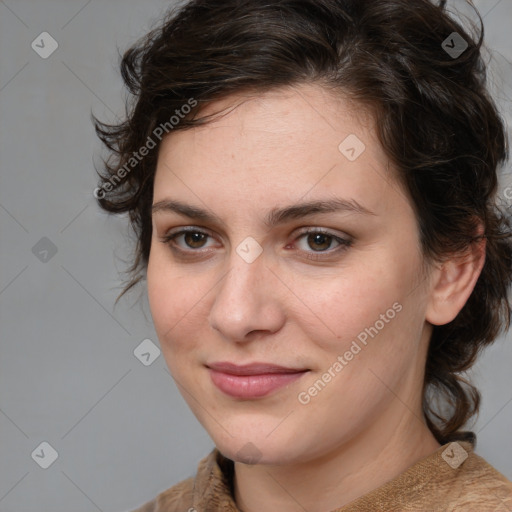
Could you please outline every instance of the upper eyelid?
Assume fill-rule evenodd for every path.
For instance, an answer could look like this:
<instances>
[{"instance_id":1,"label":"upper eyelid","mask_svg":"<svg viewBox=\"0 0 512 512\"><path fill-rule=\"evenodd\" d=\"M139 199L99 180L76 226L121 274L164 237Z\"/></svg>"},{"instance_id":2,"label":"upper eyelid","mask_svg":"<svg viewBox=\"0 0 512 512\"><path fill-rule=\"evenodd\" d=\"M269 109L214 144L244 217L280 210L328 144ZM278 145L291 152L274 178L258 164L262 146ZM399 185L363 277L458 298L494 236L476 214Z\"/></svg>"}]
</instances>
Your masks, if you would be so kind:
<instances>
[{"instance_id":1,"label":"upper eyelid","mask_svg":"<svg viewBox=\"0 0 512 512\"><path fill-rule=\"evenodd\" d=\"M309 227L299 228L298 236L299 235L311 233L320 233L329 235L334 237L343 238L343 236L349 237L348 236L348 234L346 234L342 235L341 233L337 233L333 230L329 228L319 227L313 227L307 226Z\"/></svg>"},{"instance_id":2,"label":"upper eyelid","mask_svg":"<svg viewBox=\"0 0 512 512\"><path fill-rule=\"evenodd\" d=\"M211 238L216 238L210 231L206 229L193 226L182 226L176 228L170 229L165 232L161 238L174 237L186 233L200 233L205 234Z\"/></svg>"},{"instance_id":3,"label":"upper eyelid","mask_svg":"<svg viewBox=\"0 0 512 512\"><path fill-rule=\"evenodd\" d=\"M185 231L196 231L209 233L213 232L213 230L205 226L196 225L192 224L185 224L177 226L168 229L166 232L174 231L178 232L182 230ZM335 228L328 228L321 225L320 224L316 225L311 224L297 228L295 228L291 231L323 231L331 233L337 231Z\"/></svg>"}]
</instances>

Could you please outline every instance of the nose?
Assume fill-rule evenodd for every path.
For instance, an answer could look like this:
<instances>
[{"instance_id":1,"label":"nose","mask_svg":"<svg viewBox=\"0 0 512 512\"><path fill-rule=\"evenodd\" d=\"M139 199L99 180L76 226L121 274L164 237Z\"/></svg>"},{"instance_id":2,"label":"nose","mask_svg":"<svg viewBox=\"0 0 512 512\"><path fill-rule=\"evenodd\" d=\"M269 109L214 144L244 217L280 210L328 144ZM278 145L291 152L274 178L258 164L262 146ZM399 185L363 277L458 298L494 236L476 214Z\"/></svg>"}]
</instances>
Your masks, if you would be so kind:
<instances>
[{"instance_id":1,"label":"nose","mask_svg":"<svg viewBox=\"0 0 512 512\"><path fill-rule=\"evenodd\" d=\"M279 295L276 291L278 285L276 276L266 265L265 251L252 263L245 262L234 250L230 262L230 269L215 289L216 295L211 308L209 321L212 328L218 331L227 340L239 343L250 341L254 336L275 333L282 327L285 321L285 311Z\"/></svg>"}]
</instances>

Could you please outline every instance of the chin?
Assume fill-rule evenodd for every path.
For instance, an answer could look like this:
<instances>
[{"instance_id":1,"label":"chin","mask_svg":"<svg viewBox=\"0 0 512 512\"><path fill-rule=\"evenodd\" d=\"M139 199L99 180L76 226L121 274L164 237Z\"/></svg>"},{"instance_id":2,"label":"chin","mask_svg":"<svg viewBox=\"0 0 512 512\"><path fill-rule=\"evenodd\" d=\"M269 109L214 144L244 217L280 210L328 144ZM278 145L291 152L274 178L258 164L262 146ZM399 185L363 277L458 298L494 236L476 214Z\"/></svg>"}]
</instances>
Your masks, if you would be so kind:
<instances>
[{"instance_id":1,"label":"chin","mask_svg":"<svg viewBox=\"0 0 512 512\"><path fill-rule=\"evenodd\" d=\"M276 465L285 464L294 460L295 454L291 452L291 447L296 448L292 443L283 441L283 438L278 436L271 440L268 436L268 431L257 435L249 435L230 437L223 435L219 438L212 437L216 446L220 453L233 461L249 465L263 464L266 465ZM293 439L289 435L288 440Z\"/></svg>"},{"instance_id":2,"label":"chin","mask_svg":"<svg viewBox=\"0 0 512 512\"><path fill-rule=\"evenodd\" d=\"M225 444L220 442L217 446L217 449L226 457L236 462L248 465L278 465L282 463L285 455L275 451L271 448L251 441L242 442Z\"/></svg>"}]
</instances>

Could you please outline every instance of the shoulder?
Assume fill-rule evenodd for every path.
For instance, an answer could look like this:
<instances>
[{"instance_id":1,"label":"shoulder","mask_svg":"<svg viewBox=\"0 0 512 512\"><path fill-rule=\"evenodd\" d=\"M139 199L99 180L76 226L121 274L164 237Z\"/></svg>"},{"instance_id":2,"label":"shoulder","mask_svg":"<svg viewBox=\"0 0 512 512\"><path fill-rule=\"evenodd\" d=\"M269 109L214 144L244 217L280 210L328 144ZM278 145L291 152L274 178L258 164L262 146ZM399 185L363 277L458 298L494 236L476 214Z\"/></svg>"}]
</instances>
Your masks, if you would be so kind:
<instances>
[{"instance_id":1,"label":"shoulder","mask_svg":"<svg viewBox=\"0 0 512 512\"><path fill-rule=\"evenodd\" d=\"M230 461L222 456L217 449L214 449L199 462L195 476L186 479L180 482L159 494L155 498L130 512L196 512L203 509L203 505L212 501L216 503L224 503L230 506L226 510L235 508L230 501L231 497L229 491L230 467Z\"/></svg>"},{"instance_id":2,"label":"shoulder","mask_svg":"<svg viewBox=\"0 0 512 512\"><path fill-rule=\"evenodd\" d=\"M463 511L474 512L479 512L484 510L503 511L508 511L512 509L512 482L492 466L485 459L472 452L466 461L455 479L446 481L450 486L450 493L454 498L452 510L455 512Z\"/></svg>"},{"instance_id":3,"label":"shoulder","mask_svg":"<svg viewBox=\"0 0 512 512\"><path fill-rule=\"evenodd\" d=\"M419 461L393 479L342 508L338 512L366 512L370 509L374 512L404 511L459 512L510 512L512 508L512 483L480 456L474 453L472 443L460 441L446 444L430 455Z\"/></svg>"},{"instance_id":4,"label":"shoulder","mask_svg":"<svg viewBox=\"0 0 512 512\"><path fill-rule=\"evenodd\" d=\"M190 512L194 511L192 505L193 500L194 478L192 477L182 481L161 493L155 498L136 509L130 512Z\"/></svg>"}]
</instances>

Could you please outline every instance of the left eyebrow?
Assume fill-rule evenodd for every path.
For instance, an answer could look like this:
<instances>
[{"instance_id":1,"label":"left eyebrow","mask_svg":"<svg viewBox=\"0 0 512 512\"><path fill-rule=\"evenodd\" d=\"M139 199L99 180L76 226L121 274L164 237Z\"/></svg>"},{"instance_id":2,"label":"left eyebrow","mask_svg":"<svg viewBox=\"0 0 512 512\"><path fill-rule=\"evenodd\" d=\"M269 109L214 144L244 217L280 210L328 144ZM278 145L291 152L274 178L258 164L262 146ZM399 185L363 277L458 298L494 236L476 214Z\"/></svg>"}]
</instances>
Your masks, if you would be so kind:
<instances>
[{"instance_id":1,"label":"left eyebrow","mask_svg":"<svg viewBox=\"0 0 512 512\"><path fill-rule=\"evenodd\" d=\"M264 220L265 225L270 228L283 223L292 219L296 219L323 213L350 212L365 215L377 215L353 199L349 200L336 198L334 199L313 201L292 205L285 207L272 209ZM209 222L224 225L224 223L219 217L204 209L183 203L179 201L169 199L165 199L152 205L152 214L163 211L174 212L190 218Z\"/></svg>"},{"instance_id":2,"label":"left eyebrow","mask_svg":"<svg viewBox=\"0 0 512 512\"><path fill-rule=\"evenodd\" d=\"M291 219L295 219L321 213L350 212L365 215L371 215L376 216L377 214L363 206L353 199L349 200L341 199L332 199L328 200L313 201L294 205L278 209L273 209L269 214L265 220L265 224L270 227L283 223Z\"/></svg>"}]
</instances>

